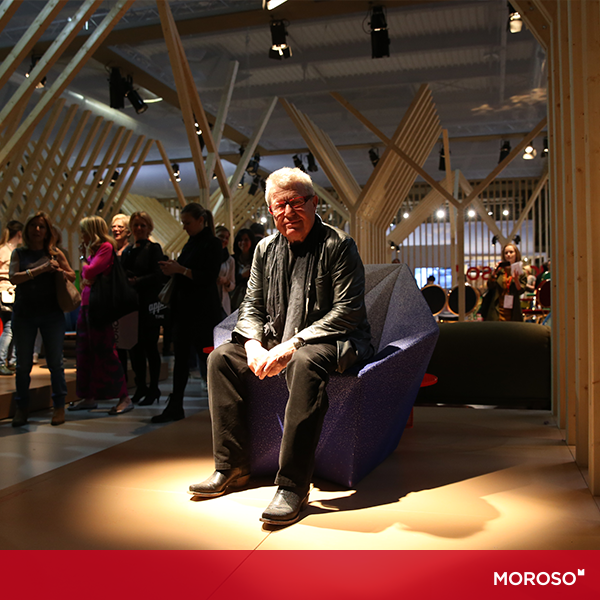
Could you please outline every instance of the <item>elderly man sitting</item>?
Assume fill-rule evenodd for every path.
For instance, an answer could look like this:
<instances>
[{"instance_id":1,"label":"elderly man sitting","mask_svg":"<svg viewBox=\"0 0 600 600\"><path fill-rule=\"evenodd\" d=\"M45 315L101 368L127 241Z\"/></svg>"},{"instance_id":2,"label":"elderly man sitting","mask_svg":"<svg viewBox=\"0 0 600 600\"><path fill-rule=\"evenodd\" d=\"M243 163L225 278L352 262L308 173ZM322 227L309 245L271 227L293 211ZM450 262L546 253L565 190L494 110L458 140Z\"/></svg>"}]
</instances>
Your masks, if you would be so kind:
<instances>
[{"instance_id":1,"label":"elderly man sitting","mask_svg":"<svg viewBox=\"0 0 600 600\"><path fill-rule=\"evenodd\" d=\"M208 391L212 422L215 471L206 481L189 486L190 493L203 497L215 497L245 485L250 475L250 454L245 402L247 377L255 376L262 379L285 374L290 396L286 407L276 483L279 487L274 498L262 515L261 521L271 524L288 525L298 520L301 510L307 506L316 449L328 403L326 388L330 374L336 370L342 372L356 362L368 359L373 353L364 300L364 269L355 242L347 234L322 222L316 213L318 201L309 176L299 169L283 168L271 174L266 184L266 200L279 233L261 240L256 249L247 290L230 343L223 344L210 355L208 369Z\"/></svg>"}]
</instances>

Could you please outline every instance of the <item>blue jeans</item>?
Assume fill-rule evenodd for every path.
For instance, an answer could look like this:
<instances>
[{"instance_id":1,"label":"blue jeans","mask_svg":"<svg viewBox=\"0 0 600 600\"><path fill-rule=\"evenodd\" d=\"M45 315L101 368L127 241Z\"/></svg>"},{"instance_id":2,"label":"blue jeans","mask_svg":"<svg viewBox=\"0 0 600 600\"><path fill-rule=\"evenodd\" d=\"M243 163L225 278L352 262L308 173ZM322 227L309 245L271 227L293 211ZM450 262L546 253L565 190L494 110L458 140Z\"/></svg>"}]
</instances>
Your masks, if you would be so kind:
<instances>
[{"instance_id":1,"label":"blue jeans","mask_svg":"<svg viewBox=\"0 0 600 600\"><path fill-rule=\"evenodd\" d=\"M46 360L51 376L52 397L54 408L64 407L67 390L63 366L63 349L65 330L65 320L63 312L54 312L49 314L36 316L18 316L13 314L12 324L13 336L17 354L16 385L16 403L21 408L27 409L29 402L29 395L30 375L33 364L34 346L38 328L41 334L45 348Z\"/></svg>"},{"instance_id":2,"label":"blue jeans","mask_svg":"<svg viewBox=\"0 0 600 600\"><path fill-rule=\"evenodd\" d=\"M0 336L0 365L6 365L10 346L12 341L12 313L7 311L1 311L0 313L3 326L3 330Z\"/></svg>"}]
</instances>

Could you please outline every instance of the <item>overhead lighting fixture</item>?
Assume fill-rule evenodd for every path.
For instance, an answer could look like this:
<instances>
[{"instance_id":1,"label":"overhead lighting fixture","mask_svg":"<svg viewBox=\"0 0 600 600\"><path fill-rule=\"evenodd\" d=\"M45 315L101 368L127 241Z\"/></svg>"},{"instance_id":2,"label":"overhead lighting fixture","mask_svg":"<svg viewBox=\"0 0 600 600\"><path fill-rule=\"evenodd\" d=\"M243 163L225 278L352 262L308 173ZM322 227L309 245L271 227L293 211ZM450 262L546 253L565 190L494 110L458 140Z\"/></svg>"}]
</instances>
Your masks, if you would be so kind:
<instances>
[{"instance_id":1,"label":"overhead lighting fixture","mask_svg":"<svg viewBox=\"0 0 600 600\"><path fill-rule=\"evenodd\" d=\"M131 76L126 78L122 77L118 67L114 67L110 69L109 84L110 107L116 109L124 109L124 98L127 98L133 107L137 114L141 114L145 112L148 107L139 94L133 87L133 80Z\"/></svg>"},{"instance_id":2,"label":"overhead lighting fixture","mask_svg":"<svg viewBox=\"0 0 600 600\"><path fill-rule=\"evenodd\" d=\"M543 140L543 154L545 158L547 156L549 151L548 148L548 138L546 135Z\"/></svg>"},{"instance_id":3,"label":"overhead lighting fixture","mask_svg":"<svg viewBox=\"0 0 600 600\"><path fill-rule=\"evenodd\" d=\"M115 170L111 178L109 186L114 187L120 176L120 174L119 172Z\"/></svg>"},{"instance_id":4,"label":"overhead lighting fixture","mask_svg":"<svg viewBox=\"0 0 600 600\"><path fill-rule=\"evenodd\" d=\"M371 36L372 58L389 57L389 50L390 40L387 28L387 22L383 6L374 6L371 11L370 16L371 19L369 23L371 31Z\"/></svg>"},{"instance_id":5,"label":"overhead lighting fixture","mask_svg":"<svg viewBox=\"0 0 600 600\"><path fill-rule=\"evenodd\" d=\"M501 147L499 159L499 163L501 163L504 159L508 157L511 152L511 145L509 141L504 141Z\"/></svg>"},{"instance_id":6,"label":"overhead lighting fixture","mask_svg":"<svg viewBox=\"0 0 600 600\"><path fill-rule=\"evenodd\" d=\"M245 172L249 173L251 175L255 175L258 173L260 162L260 155L257 151L249 162Z\"/></svg>"},{"instance_id":7,"label":"overhead lighting fixture","mask_svg":"<svg viewBox=\"0 0 600 600\"><path fill-rule=\"evenodd\" d=\"M509 17L508 20L508 28L511 34L515 34L521 32L523 26L523 22L520 13L508 2Z\"/></svg>"},{"instance_id":8,"label":"overhead lighting fixture","mask_svg":"<svg viewBox=\"0 0 600 600\"><path fill-rule=\"evenodd\" d=\"M260 183L260 179L261 179L258 175L256 176L255 176L252 183L249 188L248 193L249 195L253 196L257 193Z\"/></svg>"},{"instance_id":9,"label":"overhead lighting fixture","mask_svg":"<svg viewBox=\"0 0 600 600\"><path fill-rule=\"evenodd\" d=\"M509 210L505 208L506 209L503 209L502 213L504 216L508 216L509 214Z\"/></svg>"},{"instance_id":10,"label":"overhead lighting fixture","mask_svg":"<svg viewBox=\"0 0 600 600\"><path fill-rule=\"evenodd\" d=\"M171 166L175 179L176 183L181 181L180 172L180 168L178 164L174 162Z\"/></svg>"},{"instance_id":11,"label":"overhead lighting fixture","mask_svg":"<svg viewBox=\"0 0 600 600\"><path fill-rule=\"evenodd\" d=\"M495 235L492 237L491 244L494 245L499 242L497 235Z\"/></svg>"},{"instance_id":12,"label":"overhead lighting fixture","mask_svg":"<svg viewBox=\"0 0 600 600\"><path fill-rule=\"evenodd\" d=\"M368 150L368 155L373 167L376 167L380 159L378 150L376 148L372 148Z\"/></svg>"},{"instance_id":13,"label":"overhead lighting fixture","mask_svg":"<svg viewBox=\"0 0 600 600\"><path fill-rule=\"evenodd\" d=\"M439 219L443 219L445 216L445 212L443 209L439 209L436 213L436 215Z\"/></svg>"},{"instance_id":14,"label":"overhead lighting fixture","mask_svg":"<svg viewBox=\"0 0 600 600\"><path fill-rule=\"evenodd\" d=\"M266 224L267 222L267 218L263 216L264 217L261 217L260 221L262 224Z\"/></svg>"},{"instance_id":15,"label":"overhead lighting fixture","mask_svg":"<svg viewBox=\"0 0 600 600\"><path fill-rule=\"evenodd\" d=\"M514 243L518 245L520 244L521 238L519 234L516 234L513 239ZM527 261L527 259L523 259L526 261Z\"/></svg>"},{"instance_id":16,"label":"overhead lighting fixture","mask_svg":"<svg viewBox=\"0 0 600 600\"><path fill-rule=\"evenodd\" d=\"M29 78L39 60L41 59L41 57L32 55L30 64L29 68L25 74L25 78ZM36 83L36 89L40 89L45 88L47 80L45 76L41 80Z\"/></svg>"},{"instance_id":17,"label":"overhead lighting fixture","mask_svg":"<svg viewBox=\"0 0 600 600\"><path fill-rule=\"evenodd\" d=\"M291 158L293 158L294 166L304 172L305 172L305 169L302 160L298 155L295 155Z\"/></svg>"},{"instance_id":18,"label":"overhead lighting fixture","mask_svg":"<svg viewBox=\"0 0 600 600\"><path fill-rule=\"evenodd\" d=\"M308 163L307 170L310 172L317 172L318 168L313 155L310 151L307 156L307 165Z\"/></svg>"},{"instance_id":19,"label":"overhead lighting fixture","mask_svg":"<svg viewBox=\"0 0 600 600\"><path fill-rule=\"evenodd\" d=\"M445 158L445 156L444 149L443 144L439 152L439 165L438 167L440 171L446 171Z\"/></svg>"},{"instance_id":20,"label":"overhead lighting fixture","mask_svg":"<svg viewBox=\"0 0 600 600\"><path fill-rule=\"evenodd\" d=\"M286 2L288 0L263 0L262 6L264 11L265 9L269 11L270 11Z\"/></svg>"},{"instance_id":21,"label":"overhead lighting fixture","mask_svg":"<svg viewBox=\"0 0 600 600\"><path fill-rule=\"evenodd\" d=\"M244 186L244 184L245 174L242 174L242 177L239 183L238 184L238 189L242 189Z\"/></svg>"},{"instance_id":22,"label":"overhead lighting fixture","mask_svg":"<svg viewBox=\"0 0 600 600\"><path fill-rule=\"evenodd\" d=\"M471 209L467 213L469 217L472 218L476 216L476 214L475 210Z\"/></svg>"},{"instance_id":23,"label":"overhead lighting fixture","mask_svg":"<svg viewBox=\"0 0 600 600\"><path fill-rule=\"evenodd\" d=\"M407 212L403 213L403 217L404 219L408 219L410 215L408 214L410 213Z\"/></svg>"},{"instance_id":24,"label":"overhead lighting fixture","mask_svg":"<svg viewBox=\"0 0 600 600\"><path fill-rule=\"evenodd\" d=\"M488 215L491 216L493 216L493 212L492 211L488 211Z\"/></svg>"},{"instance_id":25,"label":"overhead lighting fixture","mask_svg":"<svg viewBox=\"0 0 600 600\"><path fill-rule=\"evenodd\" d=\"M273 20L270 25L272 41L272 45L269 51L269 58L279 60L290 58L292 55L291 47L288 45L286 40L287 34L285 22L281 20Z\"/></svg>"},{"instance_id":26,"label":"overhead lighting fixture","mask_svg":"<svg viewBox=\"0 0 600 600\"><path fill-rule=\"evenodd\" d=\"M537 154L537 153L536 149L531 145L529 145L525 148L524 153L522 158L526 160L533 160Z\"/></svg>"}]
</instances>

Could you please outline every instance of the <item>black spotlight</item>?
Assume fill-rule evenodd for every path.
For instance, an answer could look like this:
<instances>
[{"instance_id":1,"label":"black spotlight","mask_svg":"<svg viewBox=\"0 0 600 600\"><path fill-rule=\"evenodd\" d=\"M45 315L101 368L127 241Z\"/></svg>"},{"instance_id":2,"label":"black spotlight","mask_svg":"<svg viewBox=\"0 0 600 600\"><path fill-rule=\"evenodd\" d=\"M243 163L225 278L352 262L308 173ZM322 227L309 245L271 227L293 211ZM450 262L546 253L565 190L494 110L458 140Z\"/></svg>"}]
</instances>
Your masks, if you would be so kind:
<instances>
[{"instance_id":1,"label":"black spotlight","mask_svg":"<svg viewBox=\"0 0 600 600\"><path fill-rule=\"evenodd\" d=\"M109 185L113 188L120 176L120 174L119 172L115 170L111 178L110 183Z\"/></svg>"},{"instance_id":2,"label":"black spotlight","mask_svg":"<svg viewBox=\"0 0 600 600\"><path fill-rule=\"evenodd\" d=\"M42 57L38 56L32 55L30 64L29 68L25 74L25 77L29 78L31 73L40 59ZM41 80L36 83L36 89L40 89L45 88L47 81L45 75Z\"/></svg>"},{"instance_id":3,"label":"black spotlight","mask_svg":"<svg viewBox=\"0 0 600 600\"><path fill-rule=\"evenodd\" d=\"M251 160L250 160L246 169L246 172L250 174L250 175L254 175L258 173L260 162L260 154L257 152Z\"/></svg>"},{"instance_id":4,"label":"black spotlight","mask_svg":"<svg viewBox=\"0 0 600 600\"><path fill-rule=\"evenodd\" d=\"M372 8L370 24L371 34L372 58L389 57L389 50L390 40L387 28L387 22L383 6L375 6Z\"/></svg>"},{"instance_id":5,"label":"black spotlight","mask_svg":"<svg viewBox=\"0 0 600 600\"><path fill-rule=\"evenodd\" d=\"M179 182L181 181L180 172L180 168L178 164L174 162L171 166L175 179L175 181Z\"/></svg>"},{"instance_id":6,"label":"black spotlight","mask_svg":"<svg viewBox=\"0 0 600 600\"><path fill-rule=\"evenodd\" d=\"M307 156L307 164L308 162L307 170L310 172L317 172L318 170L314 157L310 151Z\"/></svg>"},{"instance_id":7,"label":"black spotlight","mask_svg":"<svg viewBox=\"0 0 600 600\"><path fill-rule=\"evenodd\" d=\"M439 154L439 167L438 167L440 171L446 171L445 158L444 148L443 145L440 149Z\"/></svg>"},{"instance_id":8,"label":"black spotlight","mask_svg":"<svg viewBox=\"0 0 600 600\"><path fill-rule=\"evenodd\" d=\"M545 157L547 156L549 151L548 148L548 138L546 135L543 140L543 156Z\"/></svg>"},{"instance_id":9,"label":"black spotlight","mask_svg":"<svg viewBox=\"0 0 600 600\"><path fill-rule=\"evenodd\" d=\"M504 159L508 157L511 152L511 146L509 141L504 141L501 147L499 159L499 163L503 161Z\"/></svg>"},{"instance_id":10,"label":"black spotlight","mask_svg":"<svg viewBox=\"0 0 600 600\"><path fill-rule=\"evenodd\" d=\"M519 234L518 234L514 236L513 241L518 245L520 244L521 238Z\"/></svg>"},{"instance_id":11,"label":"black spotlight","mask_svg":"<svg viewBox=\"0 0 600 600\"><path fill-rule=\"evenodd\" d=\"M294 166L304 172L305 172L305 168L303 164L302 159L297 155L295 155L291 158L293 158Z\"/></svg>"},{"instance_id":12,"label":"black spotlight","mask_svg":"<svg viewBox=\"0 0 600 600\"><path fill-rule=\"evenodd\" d=\"M260 183L260 179L261 179L258 175L256 176L255 176L252 183L249 188L248 193L249 195L253 196L257 193Z\"/></svg>"},{"instance_id":13,"label":"black spotlight","mask_svg":"<svg viewBox=\"0 0 600 600\"><path fill-rule=\"evenodd\" d=\"M126 81L127 88L125 94L125 96L130 102L137 114L142 114L149 108L144 102L137 91L133 89L133 81L130 75Z\"/></svg>"},{"instance_id":14,"label":"black spotlight","mask_svg":"<svg viewBox=\"0 0 600 600\"><path fill-rule=\"evenodd\" d=\"M371 162L373 167L376 167L380 159L378 150L375 148L371 148L368 152L369 158Z\"/></svg>"},{"instance_id":15,"label":"black spotlight","mask_svg":"<svg viewBox=\"0 0 600 600\"><path fill-rule=\"evenodd\" d=\"M272 45L269 51L269 58L279 60L290 58L292 55L291 47L287 43L286 39L287 33L284 21L280 20L273 20L270 25L272 40Z\"/></svg>"},{"instance_id":16,"label":"black spotlight","mask_svg":"<svg viewBox=\"0 0 600 600\"><path fill-rule=\"evenodd\" d=\"M242 174L242 177L239 183L238 184L238 188L241 189L245 186L244 185L245 174Z\"/></svg>"},{"instance_id":17,"label":"black spotlight","mask_svg":"<svg viewBox=\"0 0 600 600\"><path fill-rule=\"evenodd\" d=\"M497 236L495 234L492 238L491 243L493 245L495 245L499 241Z\"/></svg>"}]
</instances>

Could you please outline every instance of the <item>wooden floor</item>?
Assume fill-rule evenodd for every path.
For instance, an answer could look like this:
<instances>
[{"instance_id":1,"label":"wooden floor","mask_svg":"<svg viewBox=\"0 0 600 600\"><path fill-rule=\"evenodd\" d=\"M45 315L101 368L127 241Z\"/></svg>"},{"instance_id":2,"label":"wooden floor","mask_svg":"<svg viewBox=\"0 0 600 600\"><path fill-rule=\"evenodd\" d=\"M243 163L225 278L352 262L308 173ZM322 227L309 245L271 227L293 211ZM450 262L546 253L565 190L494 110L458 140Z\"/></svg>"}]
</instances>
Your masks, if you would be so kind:
<instances>
[{"instance_id":1,"label":"wooden floor","mask_svg":"<svg viewBox=\"0 0 600 600\"><path fill-rule=\"evenodd\" d=\"M121 427L144 429L144 434L110 447L0 490L0 549L224 549L252 551L270 549L600 549L600 510L549 412L420 407L415 410L415 427L406 431L397 450L352 491L318 480L310 496L310 506L297 524L275 532L264 529L258 519L276 490L270 480L253 481L248 489L212 500L196 501L186 493L188 485L207 477L213 469L208 411L204 411L176 423L148 428L148 416L140 409L111 420L106 416L104 427L119 432ZM54 429L41 420L32 436L62 435L73 448L84 443L80 418L72 413L65 425ZM4 421L0 426L2 436L14 436L11 453L26 453L29 444Z\"/></svg>"}]
</instances>

